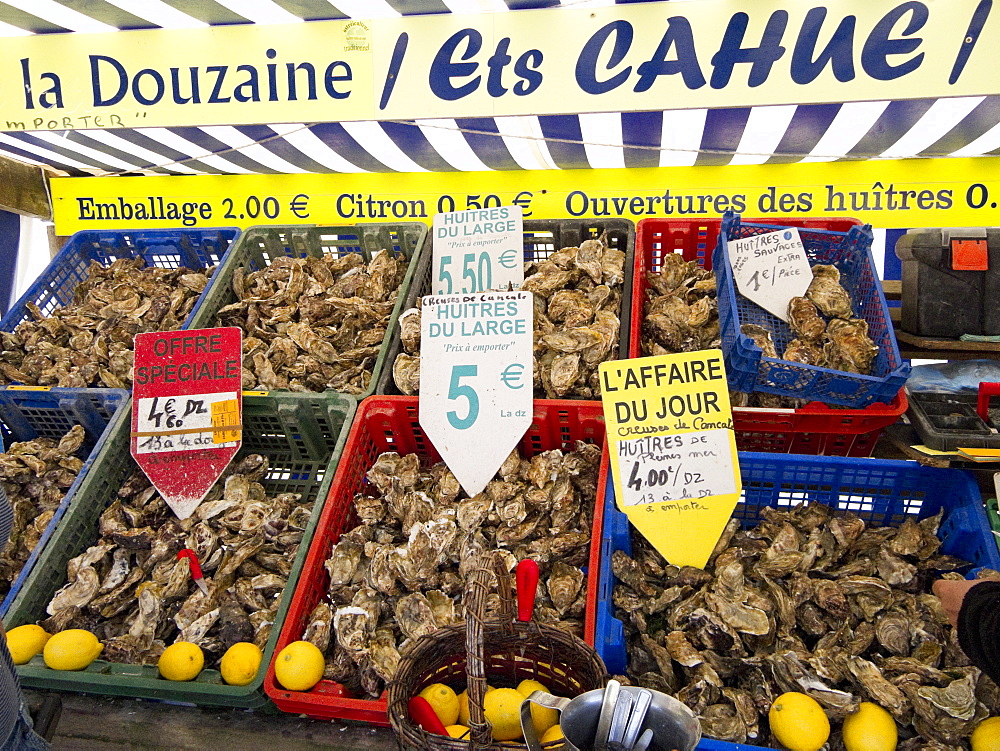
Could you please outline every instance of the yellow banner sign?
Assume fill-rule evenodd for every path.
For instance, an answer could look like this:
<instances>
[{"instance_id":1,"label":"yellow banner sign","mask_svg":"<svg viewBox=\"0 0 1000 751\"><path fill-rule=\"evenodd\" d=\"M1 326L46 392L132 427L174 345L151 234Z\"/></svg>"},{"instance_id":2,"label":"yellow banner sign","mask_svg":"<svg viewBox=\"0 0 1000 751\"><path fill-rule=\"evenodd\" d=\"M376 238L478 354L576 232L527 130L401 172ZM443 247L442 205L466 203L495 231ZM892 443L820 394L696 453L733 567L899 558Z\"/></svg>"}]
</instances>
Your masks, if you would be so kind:
<instances>
[{"instance_id":1,"label":"yellow banner sign","mask_svg":"<svg viewBox=\"0 0 1000 751\"><path fill-rule=\"evenodd\" d=\"M705 0L694 3L641 3L589 9L555 8L472 15L447 14L361 21L327 21L272 26L240 25L193 29L138 30L108 34L57 34L5 38L0 53L0 80L12 82L0 105L0 130L30 130L466 117L877 100L992 94L997 90L991 51L980 39L1000 36L1000 22L990 3L968 0L931 3L843 0L819 6L787 0Z\"/></svg>"},{"instance_id":2,"label":"yellow banner sign","mask_svg":"<svg viewBox=\"0 0 1000 751\"><path fill-rule=\"evenodd\" d=\"M722 351L715 349L696 352L601 363L599 370L617 507L671 564L703 568L738 502L742 486Z\"/></svg>"},{"instance_id":3,"label":"yellow banner sign","mask_svg":"<svg viewBox=\"0 0 1000 751\"><path fill-rule=\"evenodd\" d=\"M913 160L712 167L484 172L320 175L271 175L75 178L58 178L51 181L56 232L62 236L89 229L120 229L311 224L410 221L432 223L435 213L513 205L522 207L525 219L622 217L637 221L648 218L688 220L717 219L728 209L750 217L784 217L851 216L879 228L1000 225L1000 172L996 158L967 159Z\"/></svg>"}]
</instances>

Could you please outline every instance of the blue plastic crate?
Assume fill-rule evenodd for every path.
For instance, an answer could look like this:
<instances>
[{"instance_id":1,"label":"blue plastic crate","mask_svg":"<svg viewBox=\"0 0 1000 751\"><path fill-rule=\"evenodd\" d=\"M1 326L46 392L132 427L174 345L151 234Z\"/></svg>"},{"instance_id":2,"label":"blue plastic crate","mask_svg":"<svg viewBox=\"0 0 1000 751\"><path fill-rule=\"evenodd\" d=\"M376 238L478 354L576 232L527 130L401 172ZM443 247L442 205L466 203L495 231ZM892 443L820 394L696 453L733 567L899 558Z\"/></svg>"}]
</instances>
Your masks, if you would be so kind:
<instances>
[{"instance_id":1,"label":"blue plastic crate","mask_svg":"<svg viewBox=\"0 0 1000 751\"><path fill-rule=\"evenodd\" d=\"M759 522L761 507L791 507L807 501L818 501L844 511L850 511L874 526L897 526L910 515L922 519L945 509L940 531L943 553L967 559L973 566L1000 569L1000 552L992 534L978 487L972 475L962 470L929 468L915 462L742 452L738 454L744 489L733 515L749 526ZM605 495L604 522L597 590L595 648L604 661L610 674L625 674L627 662L623 623L613 615L612 593L616 580L610 569L611 556L617 549L632 555L630 525L625 514L617 510L612 479L609 472ZM730 751L761 748L705 738L698 749Z\"/></svg>"},{"instance_id":2,"label":"blue plastic crate","mask_svg":"<svg viewBox=\"0 0 1000 751\"><path fill-rule=\"evenodd\" d=\"M31 318L26 304L34 302L46 316L57 308L72 303L74 290L87 278L87 270L92 260L106 266L121 258L142 258L147 266L166 268L186 267L197 270L220 265L224 255L240 235L238 228L206 228L201 229L174 229L131 231L81 231L73 234L32 285L0 320L0 331L14 331L19 324Z\"/></svg>"},{"instance_id":3,"label":"blue plastic crate","mask_svg":"<svg viewBox=\"0 0 1000 751\"><path fill-rule=\"evenodd\" d=\"M104 445L108 426L118 412L130 408L129 392L121 389L80 389L64 388L44 389L9 387L0 389L0 419L4 434L4 446L8 448L11 442L29 441L41 437L59 440L77 423L85 428L85 439L78 455L85 462L74 482L68 489L53 516L0 606L0 616L6 615L10 605L21 589L45 546L65 512L94 460Z\"/></svg>"},{"instance_id":4,"label":"blue plastic crate","mask_svg":"<svg viewBox=\"0 0 1000 751\"><path fill-rule=\"evenodd\" d=\"M760 391L854 408L863 408L875 402L891 402L906 381L910 368L900 357L889 312L871 253L872 234L870 225L852 228L847 232L799 228L799 232L810 264L832 264L840 270L841 282L854 302L854 314L868 322L870 337L879 348L870 375L862 375L763 356L761 349L740 331L743 324L757 324L770 331L778 353L782 353L794 336L788 324L738 293L736 289L729 260L728 241L776 231L785 227L741 222L740 216L728 211L724 217L713 259L717 282L720 332L730 388L742 392Z\"/></svg>"}]
</instances>

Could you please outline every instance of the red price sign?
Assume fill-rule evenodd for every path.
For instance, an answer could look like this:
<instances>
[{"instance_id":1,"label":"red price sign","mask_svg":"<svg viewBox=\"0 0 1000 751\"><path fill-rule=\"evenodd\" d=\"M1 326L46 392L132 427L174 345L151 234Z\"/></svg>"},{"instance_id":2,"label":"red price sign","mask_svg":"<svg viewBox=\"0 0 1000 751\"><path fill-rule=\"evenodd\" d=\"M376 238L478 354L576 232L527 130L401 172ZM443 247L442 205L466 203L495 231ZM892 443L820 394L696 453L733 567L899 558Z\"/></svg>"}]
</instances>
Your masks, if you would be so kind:
<instances>
[{"instance_id":1,"label":"red price sign","mask_svg":"<svg viewBox=\"0 0 1000 751\"><path fill-rule=\"evenodd\" d=\"M235 327L183 331L143 333L135 336L135 350L131 442L131 452L136 461L180 519L189 518L240 448L242 435L241 346L242 331Z\"/></svg>"}]
</instances>

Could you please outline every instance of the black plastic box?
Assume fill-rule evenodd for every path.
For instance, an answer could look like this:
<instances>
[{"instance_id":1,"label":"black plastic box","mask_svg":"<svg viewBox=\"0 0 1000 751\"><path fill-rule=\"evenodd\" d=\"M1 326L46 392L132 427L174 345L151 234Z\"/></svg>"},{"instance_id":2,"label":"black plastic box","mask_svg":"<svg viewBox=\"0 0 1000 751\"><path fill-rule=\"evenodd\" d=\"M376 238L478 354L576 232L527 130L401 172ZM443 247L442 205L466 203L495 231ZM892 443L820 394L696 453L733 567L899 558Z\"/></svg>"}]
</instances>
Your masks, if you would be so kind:
<instances>
[{"instance_id":1,"label":"black plastic box","mask_svg":"<svg viewBox=\"0 0 1000 751\"><path fill-rule=\"evenodd\" d=\"M1000 335L1000 227L946 228L911 230L896 241L895 252L902 262L901 329L918 337L957 338L964 334L983 335Z\"/></svg>"},{"instance_id":2,"label":"black plastic box","mask_svg":"<svg viewBox=\"0 0 1000 751\"><path fill-rule=\"evenodd\" d=\"M988 410L989 421L984 421L977 412L977 395L960 393L912 392L908 390L909 404L907 414L912 425L928 448L943 451L954 451L960 448L1000 448L1000 434L997 430L996 420L1000 415L1000 411Z\"/></svg>"}]
</instances>

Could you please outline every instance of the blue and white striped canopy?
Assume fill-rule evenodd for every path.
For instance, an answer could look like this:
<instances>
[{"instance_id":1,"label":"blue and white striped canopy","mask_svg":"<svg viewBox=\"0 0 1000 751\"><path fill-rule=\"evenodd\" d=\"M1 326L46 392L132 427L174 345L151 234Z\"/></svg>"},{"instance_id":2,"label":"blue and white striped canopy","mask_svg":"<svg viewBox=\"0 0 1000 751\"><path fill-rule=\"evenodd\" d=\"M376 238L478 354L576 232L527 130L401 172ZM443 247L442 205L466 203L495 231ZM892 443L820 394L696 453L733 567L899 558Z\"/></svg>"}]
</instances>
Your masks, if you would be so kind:
<instances>
[{"instance_id":1,"label":"blue and white striped canopy","mask_svg":"<svg viewBox=\"0 0 1000 751\"><path fill-rule=\"evenodd\" d=\"M613 113L239 126L216 126L0 133L0 154L28 163L44 165L70 175L304 173L463 171L726 165L838 160L961 157L1000 154L1000 95L933 99ZM516 11L531 8L604 6L616 4L608 0L403 0L0 0L0 36L254 23L267 24L406 15Z\"/></svg>"}]
</instances>

